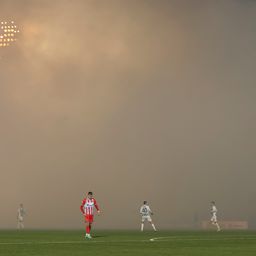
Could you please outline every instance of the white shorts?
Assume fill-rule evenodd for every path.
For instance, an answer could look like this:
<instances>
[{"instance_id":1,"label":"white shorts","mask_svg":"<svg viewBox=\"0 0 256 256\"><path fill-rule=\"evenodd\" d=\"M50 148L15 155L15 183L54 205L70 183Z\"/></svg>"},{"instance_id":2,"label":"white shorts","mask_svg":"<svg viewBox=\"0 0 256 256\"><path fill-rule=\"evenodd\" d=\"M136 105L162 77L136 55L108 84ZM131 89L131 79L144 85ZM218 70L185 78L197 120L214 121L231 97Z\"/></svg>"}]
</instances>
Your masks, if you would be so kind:
<instances>
[{"instance_id":1,"label":"white shorts","mask_svg":"<svg viewBox=\"0 0 256 256\"><path fill-rule=\"evenodd\" d=\"M19 216L18 219L19 222L23 222L23 217L21 216Z\"/></svg>"},{"instance_id":2,"label":"white shorts","mask_svg":"<svg viewBox=\"0 0 256 256\"><path fill-rule=\"evenodd\" d=\"M142 222L144 222L146 220L150 222L152 222L152 219L150 215L145 215L147 216L142 216Z\"/></svg>"},{"instance_id":3,"label":"white shorts","mask_svg":"<svg viewBox=\"0 0 256 256\"><path fill-rule=\"evenodd\" d=\"M216 213L213 213L212 215L211 222L217 222L217 218Z\"/></svg>"}]
</instances>

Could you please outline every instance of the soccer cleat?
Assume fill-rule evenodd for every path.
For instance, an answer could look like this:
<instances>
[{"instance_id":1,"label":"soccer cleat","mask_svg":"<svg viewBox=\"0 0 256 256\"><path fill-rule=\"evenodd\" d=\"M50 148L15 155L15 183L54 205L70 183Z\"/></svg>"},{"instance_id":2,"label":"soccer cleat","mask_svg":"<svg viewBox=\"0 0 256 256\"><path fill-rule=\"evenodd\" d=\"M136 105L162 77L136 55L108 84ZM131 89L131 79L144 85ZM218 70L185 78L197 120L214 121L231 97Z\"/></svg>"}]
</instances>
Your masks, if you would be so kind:
<instances>
[{"instance_id":1,"label":"soccer cleat","mask_svg":"<svg viewBox=\"0 0 256 256\"><path fill-rule=\"evenodd\" d=\"M92 239L91 235L90 234L86 234L85 237L87 239Z\"/></svg>"}]
</instances>

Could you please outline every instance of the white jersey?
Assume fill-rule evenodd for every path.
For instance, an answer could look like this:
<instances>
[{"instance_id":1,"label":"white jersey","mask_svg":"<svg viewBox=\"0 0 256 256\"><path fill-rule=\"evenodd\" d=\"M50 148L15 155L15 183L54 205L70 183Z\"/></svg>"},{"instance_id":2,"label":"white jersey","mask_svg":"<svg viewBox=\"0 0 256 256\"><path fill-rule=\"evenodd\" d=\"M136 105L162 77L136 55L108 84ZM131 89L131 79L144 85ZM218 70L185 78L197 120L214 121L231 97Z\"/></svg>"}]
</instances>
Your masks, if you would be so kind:
<instances>
[{"instance_id":1,"label":"white jersey","mask_svg":"<svg viewBox=\"0 0 256 256\"><path fill-rule=\"evenodd\" d=\"M20 207L19 209L18 207L18 218L21 220L23 220L24 217L26 213L25 214L25 209Z\"/></svg>"},{"instance_id":2,"label":"white jersey","mask_svg":"<svg viewBox=\"0 0 256 256\"><path fill-rule=\"evenodd\" d=\"M217 209L215 205L213 205L211 211L212 214L216 214L218 210Z\"/></svg>"},{"instance_id":3,"label":"white jersey","mask_svg":"<svg viewBox=\"0 0 256 256\"><path fill-rule=\"evenodd\" d=\"M140 214L143 216L149 216L153 213L152 212L149 206L148 205L145 205L141 206L140 210Z\"/></svg>"},{"instance_id":4,"label":"white jersey","mask_svg":"<svg viewBox=\"0 0 256 256\"><path fill-rule=\"evenodd\" d=\"M215 205L213 205L211 211L212 216L211 219L212 222L215 223L217 222L217 209Z\"/></svg>"}]
</instances>

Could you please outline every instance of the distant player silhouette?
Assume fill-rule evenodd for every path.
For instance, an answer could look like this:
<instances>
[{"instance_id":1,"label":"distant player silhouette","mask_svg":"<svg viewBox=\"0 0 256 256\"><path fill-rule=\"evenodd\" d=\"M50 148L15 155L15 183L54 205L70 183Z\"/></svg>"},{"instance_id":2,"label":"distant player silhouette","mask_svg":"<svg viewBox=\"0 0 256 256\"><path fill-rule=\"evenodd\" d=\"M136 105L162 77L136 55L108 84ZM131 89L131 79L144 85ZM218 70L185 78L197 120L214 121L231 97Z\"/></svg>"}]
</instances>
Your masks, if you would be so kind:
<instances>
[{"instance_id":1,"label":"distant player silhouette","mask_svg":"<svg viewBox=\"0 0 256 256\"><path fill-rule=\"evenodd\" d=\"M156 230L154 223L152 221L151 215L153 215L153 213L150 208L148 204L147 205L147 201L144 201L142 206L140 208L140 213L142 218L141 223L141 231L145 230L144 229L144 224L145 220L146 220L151 224L153 229L154 229L155 232Z\"/></svg>"},{"instance_id":2,"label":"distant player silhouette","mask_svg":"<svg viewBox=\"0 0 256 256\"><path fill-rule=\"evenodd\" d=\"M21 203L18 209L17 214L17 229L24 229L25 227L24 222L24 218L26 214L25 210L22 203Z\"/></svg>"},{"instance_id":3,"label":"distant player silhouette","mask_svg":"<svg viewBox=\"0 0 256 256\"><path fill-rule=\"evenodd\" d=\"M214 201L212 201L211 204L211 217L212 215L211 220L212 224L216 226L217 227L217 231L220 231L221 230L217 220L217 210L218 212L216 205Z\"/></svg>"}]
</instances>

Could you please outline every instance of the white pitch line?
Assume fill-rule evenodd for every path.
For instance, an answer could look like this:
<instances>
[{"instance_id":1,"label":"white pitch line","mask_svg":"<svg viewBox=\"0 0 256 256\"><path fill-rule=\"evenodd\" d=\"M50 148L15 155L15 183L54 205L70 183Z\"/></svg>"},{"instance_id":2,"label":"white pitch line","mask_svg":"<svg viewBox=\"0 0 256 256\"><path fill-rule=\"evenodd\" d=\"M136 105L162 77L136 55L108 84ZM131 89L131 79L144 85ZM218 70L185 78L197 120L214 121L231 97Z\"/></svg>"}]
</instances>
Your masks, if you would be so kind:
<instances>
[{"instance_id":1,"label":"white pitch line","mask_svg":"<svg viewBox=\"0 0 256 256\"><path fill-rule=\"evenodd\" d=\"M33 242L30 241L26 242L0 242L0 245L25 245L40 244L67 244L82 243L82 241L59 241L61 242L56 241L52 241L38 242Z\"/></svg>"},{"instance_id":2,"label":"white pitch line","mask_svg":"<svg viewBox=\"0 0 256 256\"><path fill-rule=\"evenodd\" d=\"M0 245L38 245L55 244L79 244L96 243L121 243L138 242L147 242L150 240L111 240L107 241L103 240L86 240L82 241L51 241L33 242L30 241L26 242L0 242Z\"/></svg>"},{"instance_id":3,"label":"white pitch line","mask_svg":"<svg viewBox=\"0 0 256 256\"><path fill-rule=\"evenodd\" d=\"M252 236L247 235L249 236L241 237L234 237L236 236L229 237L225 237L221 236L218 238L205 238L187 237L188 238L182 237L173 237L169 236L165 237L157 237L149 239L149 241L153 242L154 241L162 242L175 241L211 241L228 240L256 240L256 236L252 235Z\"/></svg>"}]
</instances>

